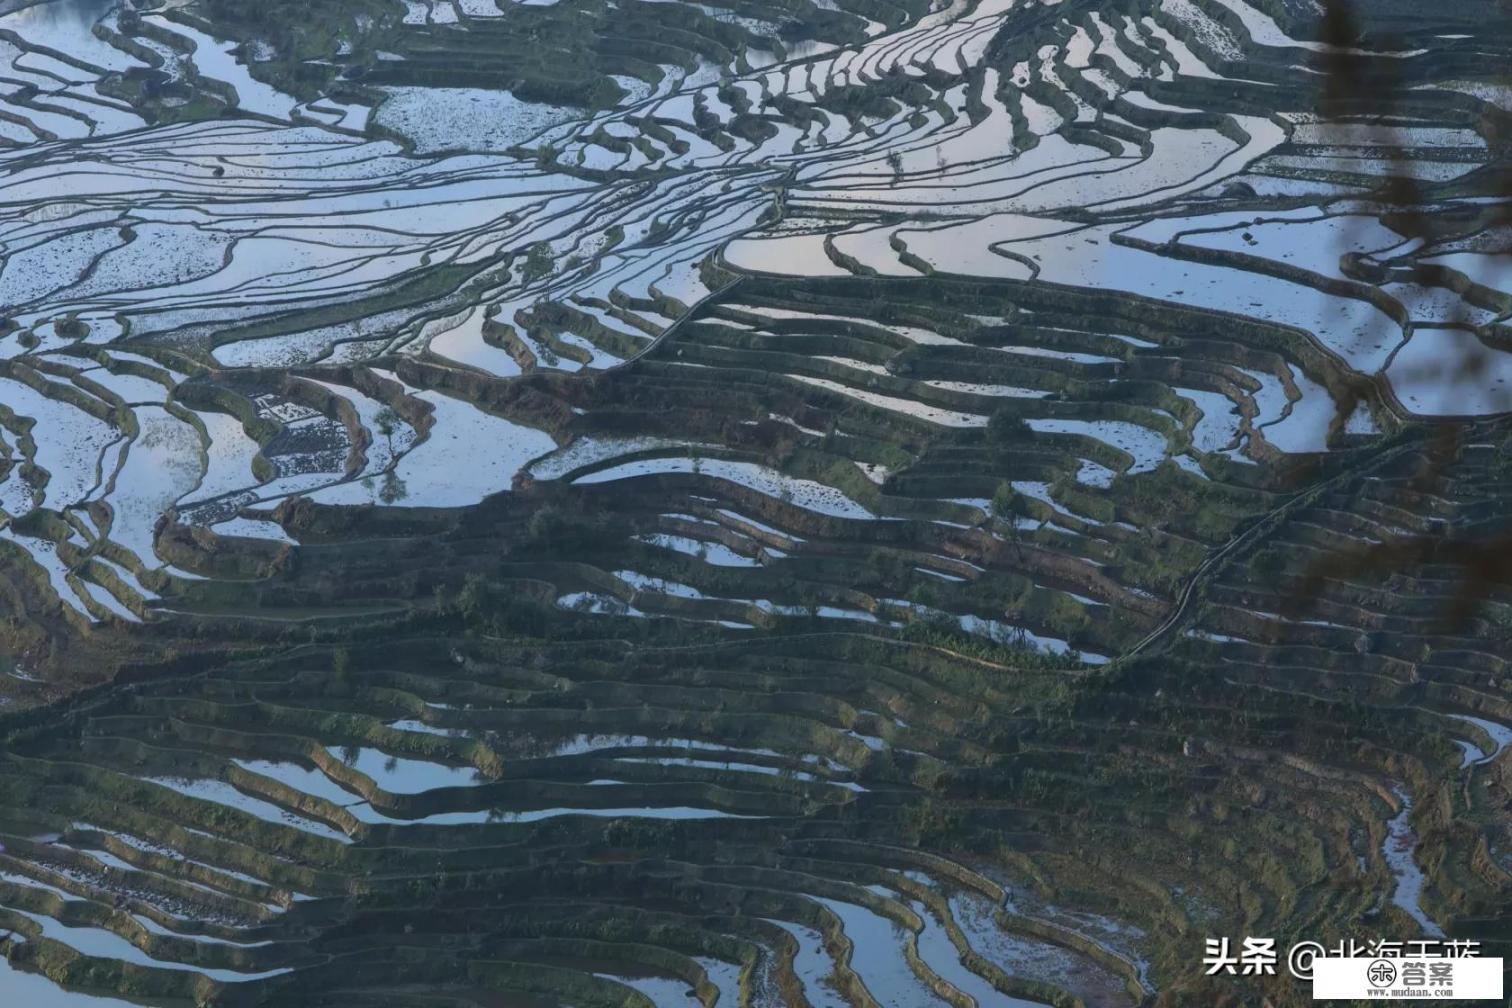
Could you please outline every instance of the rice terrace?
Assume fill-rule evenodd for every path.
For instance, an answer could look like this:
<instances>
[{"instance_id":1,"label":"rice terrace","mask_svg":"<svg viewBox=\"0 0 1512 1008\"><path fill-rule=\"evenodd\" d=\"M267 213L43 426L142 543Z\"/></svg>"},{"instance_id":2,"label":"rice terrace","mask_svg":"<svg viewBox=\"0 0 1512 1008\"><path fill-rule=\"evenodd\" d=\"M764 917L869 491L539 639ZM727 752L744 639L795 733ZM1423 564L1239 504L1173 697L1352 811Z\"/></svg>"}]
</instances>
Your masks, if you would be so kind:
<instances>
[{"instance_id":1,"label":"rice terrace","mask_svg":"<svg viewBox=\"0 0 1512 1008\"><path fill-rule=\"evenodd\" d=\"M0 1008L1299 1008L1316 1002L1287 949L1421 940L1512 959L1512 5L1478 0L0 0ZM1249 937L1274 941L1273 969L1256 966Z\"/></svg>"}]
</instances>

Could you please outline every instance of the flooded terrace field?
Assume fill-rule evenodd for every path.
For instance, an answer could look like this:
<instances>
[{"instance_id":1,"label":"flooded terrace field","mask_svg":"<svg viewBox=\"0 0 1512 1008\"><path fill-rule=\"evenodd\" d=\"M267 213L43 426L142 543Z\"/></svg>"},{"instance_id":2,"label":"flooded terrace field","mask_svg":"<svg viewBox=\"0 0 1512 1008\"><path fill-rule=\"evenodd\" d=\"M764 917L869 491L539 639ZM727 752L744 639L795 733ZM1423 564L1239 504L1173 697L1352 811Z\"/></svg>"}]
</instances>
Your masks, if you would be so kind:
<instances>
[{"instance_id":1,"label":"flooded terrace field","mask_svg":"<svg viewBox=\"0 0 1512 1008\"><path fill-rule=\"evenodd\" d=\"M783 4L578 0L0 1L0 935L0 993L37 1005L1108 1006L1306 1003L1290 978L1205 978L1197 952L1212 934L1472 936L1500 955L1512 914L1511 611L1500 556L1512 475L1505 173L1507 18L1491 4L1363 4L1337 39L1313 5L1289 0L800 0Z\"/></svg>"}]
</instances>

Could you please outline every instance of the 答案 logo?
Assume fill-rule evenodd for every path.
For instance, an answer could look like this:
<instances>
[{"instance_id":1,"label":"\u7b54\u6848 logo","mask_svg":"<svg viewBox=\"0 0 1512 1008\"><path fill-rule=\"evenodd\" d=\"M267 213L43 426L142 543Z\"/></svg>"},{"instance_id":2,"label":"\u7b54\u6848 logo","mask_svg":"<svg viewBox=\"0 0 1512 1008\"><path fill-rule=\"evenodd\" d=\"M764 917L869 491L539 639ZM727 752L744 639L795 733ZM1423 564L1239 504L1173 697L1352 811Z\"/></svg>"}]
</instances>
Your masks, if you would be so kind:
<instances>
[{"instance_id":1,"label":"\u7b54\u6848 logo","mask_svg":"<svg viewBox=\"0 0 1512 1008\"><path fill-rule=\"evenodd\" d=\"M1372 962L1367 969L1367 978L1372 985L1377 988L1386 988L1396 979L1397 971L1393 964L1383 959Z\"/></svg>"}]
</instances>

